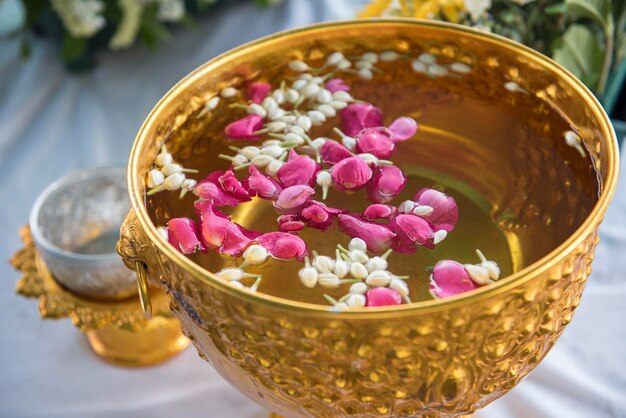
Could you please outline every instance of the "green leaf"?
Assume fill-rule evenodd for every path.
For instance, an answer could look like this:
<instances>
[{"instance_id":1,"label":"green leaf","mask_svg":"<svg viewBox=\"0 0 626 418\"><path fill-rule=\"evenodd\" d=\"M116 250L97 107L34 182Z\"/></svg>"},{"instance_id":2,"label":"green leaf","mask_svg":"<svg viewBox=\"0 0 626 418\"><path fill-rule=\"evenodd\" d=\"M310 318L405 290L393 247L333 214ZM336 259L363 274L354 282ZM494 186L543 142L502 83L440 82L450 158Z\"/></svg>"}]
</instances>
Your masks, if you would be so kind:
<instances>
[{"instance_id":1,"label":"green leaf","mask_svg":"<svg viewBox=\"0 0 626 418\"><path fill-rule=\"evenodd\" d=\"M602 69L604 55L603 50L603 45L595 34L586 26L579 24L572 24L568 29L562 38L560 46L553 52L553 58L570 71L586 85L592 89L596 89Z\"/></svg>"},{"instance_id":2,"label":"green leaf","mask_svg":"<svg viewBox=\"0 0 626 418\"><path fill-rule=\"evenodd\" d=\"M64 60L68 62L75 61L79 59L86 51L87 42L86 38L80 38L74 37L70 34L67 31L64 35L62 45L62 55Z\"/></svg>"},{"instance_id":3,"label":"green leaf","mask_svg":"<svg viewBox=\"0 0 626 418\"><path fill-rule=\"evenodd\" d=\"M545 15L546 14L553 15L559 15L564 14L568 11L568 7L566 3L557 3L559 4L555 4L547 6L544 10Z\"/></svg>"},{"instance_id":4,"label":"green leaf","mask_svg":"<svg viewBox=\"0 0 626 418\"><path fill-rule=\"evenodd\" d=\"M605 31L612 20L612 9L611 0L565 0L568 9L568 13L575 18L587 18L592 20L599 24Z\"/></svg>"}]
</instances>

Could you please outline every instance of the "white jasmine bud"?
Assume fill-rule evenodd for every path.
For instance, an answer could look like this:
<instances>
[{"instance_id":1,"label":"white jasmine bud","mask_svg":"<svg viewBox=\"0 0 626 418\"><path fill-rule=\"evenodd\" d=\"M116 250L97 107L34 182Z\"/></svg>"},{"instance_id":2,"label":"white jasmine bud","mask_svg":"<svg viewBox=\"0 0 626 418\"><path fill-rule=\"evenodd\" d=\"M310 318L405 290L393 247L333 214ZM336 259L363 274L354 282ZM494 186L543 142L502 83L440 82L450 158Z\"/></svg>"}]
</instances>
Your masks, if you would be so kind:
<instances>
[{"instance_id":1,"label":"white jasmine bud","mask_svg":"<svg viewBox=\"0 0 626 418\"><path fill-rule=\"evenodd\" d=\"M417 205L413 208L412 213L419 216L425 216L429 215L433 212L433 208L431 206L423 205Z\"/></svg>"},{"instance_id":2,"label":"white jasmine bud","mask_svg":"<svg viewBox=\"0 0 626 418\"><path fill-rule=\"evenodd\" d=\"M369 165L370 164L378 164L379 160L377 157L370 153L362 153L356 155Z\"/></svg>"},{"instance_id":3,"label":"white jasmine bud","mask_svg":"<svg viewBox=\"0 0 626 418\"><path fill-rule=\"evenodd\" d=\"M316 97L317 102L322 103L322 104L330 102L332 99L332 94L329 90L325 89L320 89L317 94Z\"/></svg>"},{"instance_id":4,"label":"white jasmine bud","mask_svg":"<svg viewBox=\"0 0 626 418\"><path fill-rule=\"evenodd\" d=\"M258 104L254 103L249 105L248 105L246 110L248 114L256 114L262 117L264 117L268 114L265 108Z\"/></svg>"},{"instance_id":5,"label":"white jasmine bud","mask_svg":"<svg viewBox=\"0 0 626 418\"><path fill-rule=\"evenodd\" d=\"M360 60L356 62L355 67L358 69L371 69L373 65L370 61L364 60Z\"/></svg>"},{"instance_id":6,"label":"white jasmine bud","mask_svg":"<svg viewBox=\"0 0 626 418\"><path fill-rule=\"evenodd\" d=\"M364 80L372 80L373 78L373 73L370 69L366 68L361 68L363 69L359 69L357 73L360 78Z\"/></svg>"},{"instance_id":7,"label":"white jasmine bud","mask_svg":"<svg viewBox=\"0 0 626 418\"><path fill-rule=\"evenodd\" d=\"M325 122L326 118L321 112L313 110L313 111L306 112L309 119L310 119L313 125L318 125L324 122Z\"/></svg>"},{"instance_id":8,"label":"white jasmine bud","mask_svg":"<svg viewBox=\"0 0 626 418\"><path fill-rule=\"evenodd\" d=\"M174 173L165 178L161 186L164 189L172 191L173 190L178 190L181 186L184 180L185 180L185 176L181 173Z\"/></svg>"},{"instance_id":9,"label":"white jasmine bud","mask_svg":"<svg viewBox=\"0 0 626 418\"><path fill-rule=\"evenodd\" d=\"M268 110L279 107L278 104L272 96L268 96L263 99L261 106L267 110Z\"/></svg>"},{"instance_id":10,"label":"white jasmine bud","mask_svg":"<svg viewBox=\"0 0 626 418\"><path fill-rule=\"evenodd\" d=\"M427 70L430 75L435 76L443 76L448 74L448 70L444 67L440 65L436 64L432 64L427 67Z\"/></svg>"},{"instance_id":11,"label":"white jasmine bud","mask_svg":"<svg viewBox=\"0 0 626 418\"><path fill-rule=\"evenodd\" d=\"M439 243L444 240L447 236L447 231L443 230L439 230L435 232L433 238L433 242L435 245Z\"/></svg>"},{"instance_id":12,"label":"white jasmine bud","mask_svg":"<svg viewBox=\"0 0 626 418\"><path fill-rule=\"evenodd\" d=\"M372 52L367 52L363 54L362 53L361 59L372 63L376 63L378 60L378 56L376 53Z\"/></svg>"},{"instance_id":13,"label":"white jasmine bud","mask_svg":"<svg viewBox=\"0 0 626 418\"><path fill-rule=\"evenodd\" d=\"M352 97L349 92L344 91L340 90L333 93L332 92L333 100L335 100L347 102L352 101Z\"/></svg>"},{"instance_id":14,"label":"white jasmine bud","mask_svg":"<svg viewBox=\"0 0 626 418\"><path fill-rule=\"evenodd\" d=\"M291 133L294 133L302 136L306 135L306 131L300 126L296 125L294 125L288 128Z\"/></svg>"},{"instance_id":15,"label":"white jasmine bud","mask_svg":"<svg viewBox=\"0 0 626 418\"><path fill-rule=\"evenodd\" d=\"M350 288L350 293L353 294L364 294L369 290L369 286L366 283L362 282L359 282L352 284Z\"/></svg>"},{"instance_id":16,"label":"white jasmine bud","mask_svg":"<svg viewBox=\"0 0 626 418\"><path fill-rule=\"evenodd\" d=\"M212 98L206 103L206 107L210 110L214 110L218 105L220 100L220 96L216 96Z\"/></svg>"},{"instance_id":17,"label":"white jasmine bud","mask_svg":"<svg viewBox=\"0 0 626 418\"><path fill-rule=\"evenodd\" d=\"M365 264L369 259L369 258L365 251L357 250L351 250L349 254L349 258L350 257L352 261L354 261Z\"/></svg>"},{"instance_id":18,"label":"white jasmine bud","mask_svg":"<svg viewBox=\"0 0 626 418\"><path fill-rule=\"evenodd\" d=\"M341 285L341 281L335 274L331 273L322 273L318 275L318 282L320 286L327 288L336 288L340 286Z\"/></svg>"},{"instance_id":19,"label":"white jasmine bud","mask_svg":"<svg viewBox=\"0 0 626 418\"><path fill-rule=\"evenodd\" d=\"M316 176L316 184L322 187L322 196L323 200L325 200L327 196L329 189L333 182L331 174L327 171L319 171Z\"/></svg>"},{"instance_id":20,"label":"white jasmine bud","mask_svg":"<svg viewBox=\"0 0 626 418\"><path fill-rule=\"evenodd\" d=\"M250 265L258 265L262 263L268 258L268 252L263 246L256 244L251 245L244 251L243 256L244 260Z\"/></svg>"},{"instance_id":21,"label":"white jasmine bud","mask_svg":"<svg viewBox=\"0 0 626 418\"><path fill-rule=\"evenodd\" d=\"M153 188L163 183L163 182L165 178L164 174L160 171L155 169L149 171L147 178L147 187L149 188Z\"/></svg>"},{"instance_id":22,"label":"white jasmine bud","mask_svg":"<svg viewBox=\"0 0 626 418\"><path fill-rule=\"evenodd\" d=\"M370 272L372 272L380 270L386 270L388 266L388 263L384 258L377 256L369 259L366 264L367 270Z\"/></svg>"},{"instance_id":23,"label":"white jasmine bud","mask_svg":"<svg viewBox=\"0 0 626 418\"><path fill-rule=\"evenodd\" d=\"M353 151L356 149L356 144L357 142L355 138L347 136L346 136L342 138L342 143L348 150Z\"/></svg>"},{"instance_id":24,"label":"white jasmine bud","mask_svg":"<svg viewBox=\"0 0 626 418\"><path fill-rule=\"evenodd\" d=\"M239 281L233 280L234 281L229 281L228 284L233 287L241 289L245 289L245 285Z\"/></svg>"},{"instance_id":25,"label":"white jasmine bud","mask_svg":"<svg viewBox=\"0 0 626 418\"><path fill-rule=\"evenodd\" d=\"M258 155L260 156L253 157L251 161L251 162L255 167L260 168L266 167L269 164L274 161L274 158L268 155Z\"/></svg>"},{"instance_id":26,"label":"white jasmine bud","mask_svg":"<svg viewBox=\"0 0 626 418\"><path fill-rule=\"evenodd\" d=\"M363 240L359 238L352 238L348 245L348 249L351 251L357 250L364 251L362 252L367 251L367 246L364 240Z\"/></svg>"},{"instance_id":27,"label":"white jasmine bud","mask_svg":"<svg viewBox=\"0 0 626 418\"><path fill-rule=\"evenodd\" d=\"M295 123L296 119L296 116L292 115L285 115L281 117L278 120L285 122L287 124L291 124Z\"/></svg>"},{"instance_id":28,"label":"white jasmine bud","mask_svg":"<svg viewBox=\"0 0 626 418\"><path fill-rule=\"evenodd\" d=\"M471 72L471 67L466 64L459 62L455 62L450 65L450 69L455 72L462 74L466 74Z\"/></svg>"},{"instance_id":29,"label":"white jasmine bud","mask_svg":"<svg viewBox=\"0 0 626 418\"><path fill-rule=\"evenodd\" d=\"M290 103L294 103L299 100L300 96L300 94L297 90L293 89L288 89L285 94L285 99Z\"/></svg>"},{"instance_id":30,"label":"white jasmine bud","mask_svg":"<svg viewBox=\"0 0 626 418\"><path fill-rule=\"evenodd\" d=\"M296 121L296 125L300 127L306 131L310 130L312 126L312 123L309 117L305 116L299 116Z\"/></svg>"},{"instance_id":31,"label":"white jasmine bud","mask_svg":"<svg viewBox=\"0 0 626 418\"><path fill-rule=\"evenodd\" d=\"M426 64L435 64L437 60L437 59L433 54L427 53L423 53L418 56L418 59L422 62Z\"/></svg>"},{"instance_id":32,"label":"white jasmine bud","mask_svg":"<svg viewBox=\"0 0 626 418\"><path fill-rule=\"evenodd\" d=\"M306 79L301 78L296 80L295 80L293 84L292 83L292 88L298 91L302 92L302 91L309 83L310 82Z\"/></svg>"},{"instance_id":33,"label":"white jasmine bud","mask_svg":"<svg viewBox=\"0 0 626 418\"><path fill-rule=\"evenodd\" d=\"M396 51L390 50L388 50L381 53L380 56L381 61L389 62L392 61L396 60L399 56L399 55Z\"/></svg>"},{"instance_id":34,"label":"white jasmine bud","mask_svg":"<svg viewBox=\"0 0 626 418\"><path fill-rule=\"evenodd\" d=\"M271 176L276 176L278 172L280 169L284 164L282 161L278 160L273 160L273 161L269 163L266 169L266 173Z\"/></svg>"},{"instance_id":35,"label":"white jasmine bud","mask_svg":"<svg viewBox=\"0 0 626 418\"><path fill-rule=\"evenodd\" d=\"M309 73L303 73L297 78L305 80L309 80L313 79L313 75Z\"/></svg>"},{"instance_id":36,"label":"white jasmine bud","mask_svg":"<svg viewBox=\"0 0 626 418\"><path fill-rule=\"evenodd\" d=\"M157 228L157 230L162 239L163 238L166 241L170 240L169 239L167 228L161 226Z\"/></svg>"},{"instance_id":37,"label":"white jasmine bud","mask_svg":"<svg viewBox=\"0 0 626 418\"><path fill-rule=\"evenodd\" d=\"M337 110L340 110L348 106L348 103L344 101L336 100L334 100L329 103L330 104L328 105Z\"/></svg>"},{"instance_id":38,"label":"white jasmine bud","mask_svg":"<svg viewBox=\"0 0 626 418\"><path fill-rule=\"evenodd\" d=\"M388 287L392 289L397 291L402 296L408 296L409 293L409 289L407 284L405 281L400 279L396 277L392 277L389 282Z\"/></svg>"},{"instance_id":39,"label":"white jasmine bud","mask_svg":"<svg viewBox=\"0 0 626 418\"><path fill-rule=\"evenodd\" d=\"M351 294L346 298L345 303L350 307L361 307L365 306L366 302L366 298L364 295L360 294Z\"/></svg>"},{"instance_id":40,"label":"white jasmine bud","mask_svg":"<svg viewBox=\"0 0 626 418\"><path fill-rule=\"evenodd\" d=\"M470 278L476 283L480 285L486 285L494 282L489 276L489 272L481 266L469 264L465 264L464 267Z\"/></svg>"},{"instance_id":41,"label":"white jasmine bud","mask_svg":"<svg viewBox=\"0 0 626 418\"><path fill-rule=\"evenodd\" d=\"M314 83L308 83L302 90L302 94L306 97L308 98L315 97L320 90L320 86Z\"/></svg>"},{"instance_id":42,"label":"white jasmine bud","mask_svg":"<svg viewBox=\"0 0 626 418\"><path fill-rule=\"evenodd\" d=\"M298 274L303 285L308 288L312 288L315 287L318 281L318 271L313 267L305 267L300 269Z\"/></svg>"},{"instance_id":43,"label":"white jasmine bud","mask_svg":"<svg viewBox=\"0 0 626 418\"><path fill-rule=\"evenodd\" d=\"M261 150L261 154L270 156L274 158L279 158L285 151L285 149L279 145L273 145L269 146L264 146Z\"/></svg>"},{"instance_id":44,"label":"white jasmine bud","mask_svg":"<svg viewBox=\"0 0 626 418\"><path fill-rule=\"evenodd\" d=\"M317 110L323 114L328 118L330 117L334 117L336 115L336 111L333 107L328 104L321 104L321 105L317 107Z\"/></svg>"},{"instance_id":45,"label":"white jasmine bud","mask_svg":"<svg viewBox=\"0 0 626 418\"><path fill-rule=\"evenodd\" d=\"M257 156L260 155L260 150L258 147L252 146L246 146L240 151L243 156L248 160L251 160Z\"/></svg>"},{"instance_id":46,"label":"white jasmine bud","mask_svg":"<svg viewBox=\"0 0 626 418\"><path fill-rule=\"evenodd\" d=\"M277 139L270 139L272 140L267 140L262 143L266 147L278 145L279 147L282 143L282 141Z\"/></svg>"},{"instance_id":47,"label":"white jasmine bud","mask_svg":"<svg viewBox=\"0 0 626 418\"><path fill-rule=\"evenodd\" d=\"M372 287L386 287L389 283L391 279L391 274L387 271L383 270L380 270L369 273L366 279L366 284Z\"/></svg>"},{"instance_id":48,"label":"white jasmine bud","mask_svg":"<svg viewBox=\"0 0 626 418\"><path fill-rule=\"evenodd\" d=\"M358 279L362 280L367 278L368 274L367 268L361 263L357 262L352 262L350 265L350 275L356 279Z\"/></svg>"},{"instance_id":49,"label":"white jasmine bud","mask_svg":"<svg viewBox=\"0 0 626 418\"><path fill-rule=\"evenodd\" d=\"M272 93L272 97L275 101L279 105L284 103L285 99L285 95L282 90L278 89Z\"/></svg>"},{"instance_id":50,"label":"white jasmine bud","mask_svg":"<svg viewBox=\"0 0 626 418\"><path fill-rule=\"evenodd\" d=\"M267 129L271 132L280 132L286 129L287 125L285 122L281 121L274 121L276 122L272 122L267 125Z\"/></svg>"},{"instance_id":51,"label":"white jasmine bud","mask_svg":"<svg viewBox=\"0 0 626 418\"><path fill-rule=\"evenodd\" d=\"M197 182L196 180L192 179L185 179L182 184L181 187L181 188L189 190L193 189L196 186Z\"/></svg>"},{"instance_id":52,"label":"white jasmine bud","mask_svg":"<svg viewBox=\"0 0 626 418\"><path fill-rule=\"evenodd\" d=\"M349 265L346 261L342 259L338 250L336 250L336 259L335 259L333 271L335 275L336 275L340 278L344 278L349 272Z\"/></svg>"},{"instance_id":53,"label":"white jasmine bud","mask_svg":"<svg viewBox=\"0 0 626 418\"><path fill-rule=\"evenodd\" d=\"M286 111L280 108L272 108L267 111L267 117L270 119L275 120L283 118L286 113Z\"/></svg>"},{"instance_id":54,"label":"white jasmine bud","mask_svg":"<svg viewBox=\"0 0 626 418\"><path fill-rule=\"evenodd\" d=\"M494 280L498 280L500 275L501 271L497 263L493 261L487 260L481 251L477 249L476 252L479 257L481 261L480 266L488 272L490 279Z\"/></svg>"},{"instance_id":55,"label":"white jasmine bud","mask_svg":"<svg viewBox=\"0 0 626 418\"><path fill-rule=\"evenodd\" d=\"M225 268L220 271L216 273L216 276L228 281L238 281L244 278L245 273L241 270L241 269L233 267L229 267L231 268Z\"/></svg>"},{"instance_id":56,"label":"white jasmine bud","mask_svg":"<svg viewBox=\"0 0 626 418\"><path fill-rule=\"evenodd\" d=\"M291 60L289 64L289 68L294 71L299 72L303 72L308 70L309 66L304 62L300 60Z\"/></svg>"},{"instance_id":57,"label":"white jasmine bud","mask_svg":"<svg viewBox=\"0 0 626 418\"><path fill-rule=\"evenodd\" d=\"M161 168L162 173L166 176L168 176L175 173L181 173L183 169L183 168L180 164L170 163L168 164L167 164Z\"/></svg>"},{"instance_id":58,"label":"white jasmine bud","mask_svg":"<svg viewBox=\"0 0 626 418\"><path fill-rule=\"evenodd\" d=\"M413 210L417 204L417 203L411 200L406 200L400 204L398 208L398 212L403 213L412 213Z\"/></svg>"},{"instance_id":59,"label":"white jasmine bud","mask_svg":"<svg viewBox=\"0 0 626 418\"><path fill-rule=\"evenodd\" d=\"M351 62L348 60L344 59L340 61L339 61L336 66L340 69L343 70L347 69L351 67Z\"/></svg>"},{"instance_id":60,"label":"white jasmine bud","mask_svg":"<svg viewBox=\"0 0 626 418\"><path fill-rule=\"evenodd\" d=\"M336 65L343 60L344 60L344 55L340 52L337 51L332 53L327 56L326 60L326 64L332 66Z\"/></svg>"},{"instance_id":61,"label":"white jasmine bud","mask_svg":"<svg viewBox=\"0 0 626 418\"><path fill-rule=\"evenodd\" d=\"M163 152L159 153L155 159L155 164L158 166L162 167L168 164L172 163L173 159L172 155L170 153L162 151Z\"/></svg>"},{"instance_id":62,"label":"white jasmine bud","mask_svg":"<svg viewBox=\"0 0 626 418\"><path fill-rule=\"evenodd\" d=\"M414 71L420 73L426 73L427 69L427 68L426 64L419 60L414 60L413 62L412 60L411 66Z\"/></svg>"},{"instance_id":63,"label":"white jasmine bud","mask_svg":"<svg viewBox=\"0 0 626 418\"><path fill-rule=\"evenodd\" d=\"M293 143L298 145L302 145L305 141L305 140L301 134L291 132L285 135L285 141Z\"/></svg>"},{"instance_id":64,"label":"white jasmine bud","mask_svg":"<svg viewBox=\"0 0 626 418\"><path fill-rule=\"evenodd\" d=\"M318 150L323 146L326 141L326 138L320 137L313 140L310 145L315 149Z\"/></svg>"},{"instance_id":65,"label":"white jasmine bud","mask_svg":"<svg viewBox=\"0 0 626 418\"><path fill-rule=\"evenodd\" d=\"M316 256L313 260L312 265L321 273L329 273L333 271L334 267L334 261L331 257L325 256Z\"/></svg>"},{"instance_id":66,"label":"white jasmine bud","mask_svg":"<svg viewBox=\"0 0 626 418\"><path fill-rule=\"evenodd\" d=\"M237 90L235 88L231 87L227 87L227 88L222 89L220 93L221 97L226 98L230 98L236 95L237 94Z\"/></svg>"},{"instance_id":67,"label":"white jasmine bud","mask_svg":"<svg viewBox=\"0 0 626 418\"><path fill-rule=\"evenodd\" d=\"M248 161L247 157L246 157L242 154L236 154L232 159L232 164L236 166L247 163Z\"/></svg>"}]
</instances>

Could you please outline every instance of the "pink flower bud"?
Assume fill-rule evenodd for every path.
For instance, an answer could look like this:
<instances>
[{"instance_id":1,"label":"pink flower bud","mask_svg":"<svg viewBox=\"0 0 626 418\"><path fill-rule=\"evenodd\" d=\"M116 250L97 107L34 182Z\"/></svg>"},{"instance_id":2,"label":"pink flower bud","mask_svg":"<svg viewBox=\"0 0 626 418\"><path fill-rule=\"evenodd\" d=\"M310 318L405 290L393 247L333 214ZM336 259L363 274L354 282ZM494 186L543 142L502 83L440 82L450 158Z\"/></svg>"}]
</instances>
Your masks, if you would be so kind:
<instances>
[{"instance_id":1,"label":"pink flower bud","mask_svg":"<svg viewBox=\"0 0 626 418\"><path fill-rule=\"evenodd\" d=\"M281 190L282 190L279 184L273 179L262 174L254 165L249 165L249 176L242 181L243 187L253 196L255 195L263 199L275 200L278 196Z\"/></svg>"},{"instance_id":2,"label":"pink flower bud","mask_svg":"<svg viewBox=\"0 0 626 418\"><path fill-rule=\"evenodd\" d=\"M407 183L407 179L399 168L395 166L387 165L378 167L375 169L372 181L367 186L368 197L370 201L377 203L387 203L401 192Z\"/></svg>"},{"instance_id":3,"label":"pink flower bud","mask_svg":"<svg viewBox=\"0 0 626 418\"><path fill-rule=\"evenodd\" d=\"M292 148L289 152L289 160L278 170L278 178L284 188L296 185L305 185L312 186L315 184L316 174L320 169L320 165L315 162L312 158L306 155L298 155Z\"/></svg>"},{"instance_id":4,"label":"pink flower bud","mask_svg":"<svg viewBox=\"0 0 626 418\"><path fill-rule=\"evenodd\" d=\"M366 306L369 307L383 306L396 305L400 305L402 302L402 298L399 292L393 289L385 287L376 287L378 288L373 288L367 291L366 296Z\"/></svg>"},{"instance_id":5,"label":"pink flower bud","mask_svg":"<svg viewBox=\"0 0 626 418\"><path fill-rule=\"evenodd\" d=\"M430 293L436 298L444 298L460 294L481 287L470 278L463 265L455 261L449 260L442 260L435 265L430 278Z\"/></svg>"},{"instance_id":6,"label":"pink flower bud","mask_svg":"<svg viewBox=\"0 0 626 418\"><path fill-rule=\"evenodd\" d=\"M311 187L304 185L296 185L283 189L275 202L275 207L287 213L294 212L296 211L309 201L315 192Z\"/></svg>"},{"instance_id":7,"label":"pink flower bud","mask_svg":"<svg viewBox=\"0 0 626 418\"><path fill-rule=\"evenodd\" d=\"M191 254L200 251L204 251L207 249L200 240L199 231L195 222L189 218L173 218L168 221L168 242L183 254Z\"/></svg>"},{"instance_id":8,"label":"pink flower bud","mask_svg":"<svg viewBox=\"0 0 626 418\"><path fill-rule=\"evenodd\" d=\"M341 213L345 213L348 211L341 209L331 208L320 202L315 201L311 201L310 204L305 207L301 210L301 217L306 223L310 227L318 229L325 230L330 226L334 217L335 216Z\"/></svg>"},{"instance_id":9,"label":"pink flower bud","mask_svg":"<svg viewBox=\"0 0 626 418\"><path fill-rule=\"evenodd\" d=\"M448 232L452 231L456 225L458 220L458 206L453 198L435 189L423 188L417 192L413 199L418 204L432 207L434 209L429 215L421 216L431 223L436 231L441 230Z\"/></svg>"},{"instance_id":10,"label":"pink flower bud","mask_svg":"<svg viewBox=\"0 0 626 418\"><path fill-rule=\"evenodd\" d=\"M350 157L340 161L332 167L331 175L333 179L335 187L343 191L355 191L365 186L371 179L373 174L371 169L360 157Z\"/></svg>"},{"instance_id":11,"label":"pink flower bud","mask_svg":"<svg viewBox=\"0 0 626 418\"><path fill-rule=\"evenodd\" d=\"M257 237L259 233L254 231L250 231L232 222L228 216L216 210L211 201L199 200L194 206L200 217L200 229L202 241L207 248L215 249L219 252L237 256L241 254L246 247L251 244L253 239Z\"/></svg>"},{"instance_id":12,"label":"pink flower bud","mask_svg":"<svg viewBox=\"0 0 626 418\"><path fill-rule=\"evenodd\" d=\"M354 156L354 154L341 144L333 140L327 139L321 148L320 153L322 161L327 164L332 165L337 163L343 160Z\"/></svg>"},{"instance_id":13,"label":"pink flower bud","mask_svg":"<svg viewBox=\"0 0 626 418\"><path fill-rule=\"evenodd\" d=\"M417 122L413 119L409 117L401 117L394 120L388 129L391 134L391 138L394 142L403 141L407 140L415 134L417 130L418 126Z\"/></svg>"},{"instance_id":14,"label":"pink flower bud","mask_svg":"<svg viewBox=\"0 0 626 418\"><path fill-rule=\"evenodd\" d=\"M356 148L357 153L369 153L374 155L380 159L389 159L394 152L396 148L395 144L391 137L375 130L369 129L365 129L357 139Z\"/></svg>"},{"instance_id":15,"label":"pink flower bud","mask_svg":"<svg viewBox=\"0 0 626 418\"><path fill-rule=\"evenodd\" d=\"M289 214L287 215L282 215L278 217L277 222L280 230L287 232L293 232L301 230L306 224L300 219L300 215L296 214Z\"/></svg>"},{"instance_id":16,"label":"pink flower bud","mask_svg":"<svg viewBox=\"0 0 626 418\"><path fill-rule=\"evenodd\" d=\"M391 245L392 249L399 253L409 254L415 252L417 244L430 248L434 248L433 239L433 231L428 222L420 217L412 214L400 214L391 220L389 224L390 228L396 235Z\"/></svg>"},{"instance_id":17,"label":"pink flower bud","mask_svg":"<svg viewBox=\"0 0 626 418\"><path fill-rule=\"evenodd\" d=\"M307 250L305 242L297 236L283 232L271 232L259 236L256 241L270 253L274 258L286 260L296 258L301 261L307 253Z\"/></svg>"},{"instance_id":18,"label":"pink flower bud","mask_svg":"<svg viewBox=\"0 0 626 418\"><path fill-rule=\"evenodd\" d=\"M362 130L366 128L382 126L383 124L383 115L380 109L368 103L352 103L341 111L341 129L347 136L355 136Z\"/></svg>"},{"instance_id":19,"label":"pink flower bud","mask_svg":"<svg viewBox=\"0 0 626 418\"><path fill-rule=\"evenodd\" d=\"M216 206L237 206L239 203L251 200L247 192L234 176L231 170L227 171L216 171L211 173L203 180L198 183L194 189L194 193L202 199L211 201Z\"/></svg>"},{"instance_id":20,"label":"pink flower bud","mask_svg":"<svg viewBox=\"0 0 626 418\"><path fill-rule=\"evenodd\" d=\"M393 217L397 212L397 208L394 206L383 204L373 204L368 206L363 213L363 217L368 220L383 219L389 219Z\"/></svg>"},{"instance_id":21,"label":"pink flower bud","mask_svg":"<svg viewBox=\"0 0 626 418\"><path fill-rule=\"evenodd\" d=\"M332 93L339 91L344 91L348 92L351 88L346 84L345 84L344 80L339 78L335 78L328 80L325 84L325 88L331 92Z\"/></svg>"},{"instance_id":22,"label":"pink flower bud","mask_svg":"<svg viewBox=\"0 0 626 418\"><path fill-rule=\"evenodd\" d=\"M254 231L250 231L235 223L231 222L228 226L221 246L218 250L220 253L224 253L233 256L240 256L247 247L252 244L254 238L255 238L260 234Z\"/></svg>"},{"instance_id":23,"label":"pink flower bud","mask_svg":"<svg viewBox=\"0 0 626 418\"><path fill-rule=\"evenodd\" d=\"M396 234L386 225L366 221L354 216L345 214L338 214L338 226L342 231L352 238L360 238L365 242L369 251L376 253L387 250L390 246Z\"/></svg>"},{"instance_id":24,"label":"pink flower bud","mask_svg":"<svg viewBox=\"0 0 626 418\"><path fill-rule=\"evenodd\" d=\"M246 92L246 97L254 103L260 104L267 95L271 88L271 86L269 83L261 82L250 83L247 87Z\"/></svg>"},{"instance_id":25,"label":"pink flower bud","mask_svg":"<svg viewBox=\"0 0 626 418\"><path fill-rule=\"evenodd\" d=\"M258 135L254 135L254 133L263 127L263 119L260 115L252 114L229 124L225 127L224 132L226 136L234 140L256 140L261 137Z\"/></svg>"}]
</instances>

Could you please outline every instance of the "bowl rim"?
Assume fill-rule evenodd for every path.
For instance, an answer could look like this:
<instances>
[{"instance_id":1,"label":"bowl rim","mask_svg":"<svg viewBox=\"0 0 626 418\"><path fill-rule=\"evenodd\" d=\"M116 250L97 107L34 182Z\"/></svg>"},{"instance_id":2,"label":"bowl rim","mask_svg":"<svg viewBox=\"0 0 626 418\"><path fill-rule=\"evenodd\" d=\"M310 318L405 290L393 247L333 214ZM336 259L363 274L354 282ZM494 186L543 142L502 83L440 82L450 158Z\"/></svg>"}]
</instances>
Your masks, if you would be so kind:
<instances>
[{"instance_id":1,"label":"bowl rim","mask_svg":"<svg viewBox=\"0 0 626 418\"><path fill-rule=\"evenodd\" d=\"M100 254L82 254L63 249L49 241L45 236L40 226L38 218L41 210L44 204L49 197L63 187L76 181L93 178L105 174L111 174L118 175L123 179L125 175L125 169L124 165L119 164L99 167L86 168L71 172L59 178L45 188L37 198L29 214L29 226L33 240L38 248L40 248L44 254L49 254L75 262L110 261L114 260L119 256L114 247L112 252Z\"/></svg>"},{"instance_id":2,"label":"bowl rim","mask_svg":"<svg viewBox=\"0 0 626 418\"><path fill-rule=\"evenodd\" d=\"M340 312L343 318L373 319L387 317L390 312L395 316L425 314L463 306L501 294L536 277L561 261L599 225L616 188L619 169L619 154L616 136L608 116L592 92L570 72L546 56L530 48L502 36L461 25L433 20L405 18L373 18L344 20L314 24L275 33L241 45L223 53L204 63L188 74L172 87L152 109L140 128L130 153L127 174L128 186L132 209L143 231L156 248L191 275L218 290L246 301L268 305L272 308L337 318L338 311L324 305L301 302L261 293L254 293L232 287L176 250L161 237L147 212L141 185L136 183L135 171L141 156L140 150L148 137L147 133L161 111L177 93L192 84L195 79L248 49L278 39L305 32L335 27L384 25L429 27L466 34L517 49L544 68L561 74L563 78L580 96L599 121L602 137L606 139L607 153L607 176L600 195L594 207L579 227L559 245L540 259L518 271L492 284L453 297L423 301L395 306L354 308Z\"/></svg>"}]
</instances>

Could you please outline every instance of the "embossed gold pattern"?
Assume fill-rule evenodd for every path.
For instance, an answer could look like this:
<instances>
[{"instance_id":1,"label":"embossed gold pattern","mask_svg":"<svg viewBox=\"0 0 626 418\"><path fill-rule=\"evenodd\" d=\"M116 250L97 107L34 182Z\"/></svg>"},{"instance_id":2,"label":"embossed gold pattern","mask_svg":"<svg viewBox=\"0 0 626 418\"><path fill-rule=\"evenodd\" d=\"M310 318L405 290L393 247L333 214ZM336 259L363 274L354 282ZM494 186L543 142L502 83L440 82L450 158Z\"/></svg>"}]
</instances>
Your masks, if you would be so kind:
<instances>
[{"instance_id":1,"label":"embossed gold pattern","mask_svg":"<svg viewBox=\"0 0 626 418\"><path fill-rule=\"evenodd\" d=\"M128 177L132 208L122 233L119 250L131 269L137 260L146 263L150 284L160 284L171 297L173 310L201 357L212 363L221 375L247 396L276 413L286 416L360 417L389 416L458 417L470 413L507 393L542 360L573 316L587 279L598 240L597 230L616 185L618 165L616 138L605 113L590 92L567 72L534 51L499 37L439 22L383 19L372 22L360 21L324 24L273 36L236 49L200 67L171 90L148 116L131 151ZM451 51L468 60L477 55L485 64L509 69L509 77L531 91L549 91L556 108L565 109L572 124L578 128L599 172L601 194L591 214L562 245L533 264L495 284L457 297L390 308L368 308L334 315L324 307L233 289L177 252L160 238L145 208L143 177L165 137L184 138L187 133L181 128L230 78L243 72L251 74L273 64L270 55L289 50L293 58L323 54L326 43L339 50L350 48L355 39L374 51L391 47L388 42L392 36L397 50L407 47L409 41L443 53ZM171 143L174 152L191 152L191 145L176 140ZM200 123L188 125L185 129L202 130ZM517 80L519 74L534 74L534 78Z\"/></svg>"},{"instance_id":2,"label":"embossed gold pattern","mask_svg":"<svg viewBox=\"0 0 626 418\"><path fill-rule=\"evenodd\" d=\"M146 366L166 360L186 347L189 343L180 331L180 325L170 310L168 297L160 290L152 287L151 292L155 318L149 321L145 318L140 305L135 297L113 302L107 302L82 298L68 291L59 285L50 274L35 247L28 227L22 227L19 234L25 246L11 257L10 263L23 274L16 284L16 292L27 297L35 297L39 299L39 310L42 317L54 319L69 317L77 328L87 336L92 347L99 356L112 363L125 366Z\"/></svg>"}]
</instances>

